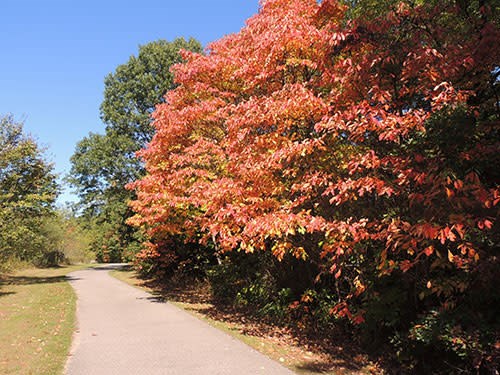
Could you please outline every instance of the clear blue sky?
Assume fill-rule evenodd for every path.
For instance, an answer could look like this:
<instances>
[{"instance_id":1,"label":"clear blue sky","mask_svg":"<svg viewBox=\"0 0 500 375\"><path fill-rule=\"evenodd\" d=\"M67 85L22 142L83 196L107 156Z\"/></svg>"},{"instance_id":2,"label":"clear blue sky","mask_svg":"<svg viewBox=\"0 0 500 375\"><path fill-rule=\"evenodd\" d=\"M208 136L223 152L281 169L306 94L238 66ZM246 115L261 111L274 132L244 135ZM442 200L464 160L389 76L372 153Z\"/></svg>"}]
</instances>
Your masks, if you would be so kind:
<instances>
[{"instance_id":1,"label":"clear blue sky","mask_svg":"<svg viewBox=\"0 0 500 375\"><path fill-rule=\"evenodd\" d=\"M69 158L73 154L76 143L90 132L102 133L104 129L99 117L99 107L102 100L104 77L138 51L138 46L159 39L172 40L177 37L194 37L204 45L225 35L239 31L247 19L258 11L258 0L145 0L0 0L0 51L0 116L12 113L16 120L24 120L25 130L30 133L43 145L47 147L47 156L55 165L55 169L61 176L67 173L70 167ZM58 200L62 203L75 198L66 190Z\"/></svg>"}]
</instances>

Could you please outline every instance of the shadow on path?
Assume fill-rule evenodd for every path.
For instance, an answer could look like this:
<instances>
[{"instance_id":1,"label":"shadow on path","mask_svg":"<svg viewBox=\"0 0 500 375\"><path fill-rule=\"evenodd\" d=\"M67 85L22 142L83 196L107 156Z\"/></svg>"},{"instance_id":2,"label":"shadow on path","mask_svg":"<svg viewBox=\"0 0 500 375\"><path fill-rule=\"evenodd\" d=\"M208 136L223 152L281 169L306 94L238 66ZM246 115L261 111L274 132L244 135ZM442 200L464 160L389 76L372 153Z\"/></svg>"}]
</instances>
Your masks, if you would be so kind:
<instances>
[{"instance_id":1,"label":"shadow on path","mask_svg":"<svg viewBox=\"0 0 500 375\"><path fill-rule=\"evenodd\" d=\"M209 284L202 282L197 282L193 280L171 281L162 283L154 280L144 280L143 285L151 289L151 297L145 298L154 302L163 302L167 301L180 302L184 304L183 309L203 316L213 321L220 322L249 337L261 337L268 338L270 343L280 343L281 341L298 342L317 354L312 357L306 352L307 357L300 359L301 353L297 354L297 363L293 368L301 373L313 374L336 373L356 374L366 373L367 357L362 351L358 350L354 342L341 331L335 332L333 339L314 332L305 332L291 325L281 324L257 314L254 310L235 307L212 299Z\"/></svg>"},{"instance_id":2,"label":"shadow on path","mask_svg":"<svg viewBox=\"0 0 500 375\"><path fill-rule=\"evenodd\" d=\"M140 300L144 300L149 301L155 303L165 303L169 301L165 298L161 296L152 295L154 296L146 297L137 297L136 299Z\"/></svg>"},{"instance_id":3,"label":"shadow on path","mask_svg":"<svg viewBox=\"0 0 500 375\"><path fill-rule=\"evenodd\" d=\"M90 268L91 270L98 271L112 271L110 270L125 271L130 270L131 266L129 264L125 263L111 263L109 264L105 264Z\"/></svg>"}]
</instances>

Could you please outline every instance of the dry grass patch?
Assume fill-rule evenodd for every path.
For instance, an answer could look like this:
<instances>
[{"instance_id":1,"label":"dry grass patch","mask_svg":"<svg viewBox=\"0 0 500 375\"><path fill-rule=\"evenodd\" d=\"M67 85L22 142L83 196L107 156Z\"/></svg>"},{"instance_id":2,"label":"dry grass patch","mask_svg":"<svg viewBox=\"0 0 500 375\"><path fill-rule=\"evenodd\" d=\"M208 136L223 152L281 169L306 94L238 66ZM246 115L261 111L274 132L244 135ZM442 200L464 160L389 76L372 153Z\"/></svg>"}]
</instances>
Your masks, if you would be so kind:
<instances>
[{"instance_id":1,"label":"dry grass patch","mask_svg":"<svg viewBox=\"0 0 500 375\"><path fill-rule=\"evenodd\" d=\"M71 266L65 267L42 269L28 269L5 275L0 275L0 374L61 374L68 354L75 325L75 318L76 296L66 277L68 273L86 266Z\"/></svg>"}]
</instances>

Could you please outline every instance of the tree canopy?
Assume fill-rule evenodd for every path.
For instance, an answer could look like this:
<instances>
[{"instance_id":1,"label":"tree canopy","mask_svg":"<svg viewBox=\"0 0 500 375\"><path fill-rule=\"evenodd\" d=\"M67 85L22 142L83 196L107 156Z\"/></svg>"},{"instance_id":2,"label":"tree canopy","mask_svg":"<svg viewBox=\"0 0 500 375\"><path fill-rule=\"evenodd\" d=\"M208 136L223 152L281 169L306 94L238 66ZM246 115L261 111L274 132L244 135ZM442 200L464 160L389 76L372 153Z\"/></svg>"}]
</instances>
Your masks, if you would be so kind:
<instances>
[{"instance_id":1,"label":"tree canopy","mask_svg":"<svg viewBox=\"0 0 500 375\"><path fill-rule=\"evenodd\" d=\"M130 57L127 63L118 66L114 73L110 73L104 80L104 99L101 105L101 118L107 126L107 132L112 130L119 134L125 135L133 141L136 146L142 146L151 140L153 132L151 126L151 115L156 105L163 102L165 93L174 88L173 76L170 70L171 66L181 61L180 50L187 50L195 52L201 52L202 48L199 42L192 38L188 40L177 38L171 42L160 40L148 43L139 47L138 55ZM135 147L133 151L139 149Z\"/></svg>"}]
</instances>

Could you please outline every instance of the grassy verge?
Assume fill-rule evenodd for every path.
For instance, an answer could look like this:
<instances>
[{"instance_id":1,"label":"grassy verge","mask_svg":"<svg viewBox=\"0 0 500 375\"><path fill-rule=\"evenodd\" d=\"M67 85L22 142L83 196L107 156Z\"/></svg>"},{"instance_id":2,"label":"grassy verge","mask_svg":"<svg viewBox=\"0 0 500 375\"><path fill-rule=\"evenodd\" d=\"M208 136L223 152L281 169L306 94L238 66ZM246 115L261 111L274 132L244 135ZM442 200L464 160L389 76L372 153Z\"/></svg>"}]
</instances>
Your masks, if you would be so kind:
<instances>
[{"instance_id":1,"label":"grassy verge","mask_svg":"<svg viewBox=\"0 0 500 375\"><path fill-rule=\"evenodd\" d=\"M70 348L72 335L75 327L75 315L76 297L72 288L67 281L66 274L86 266L74 266L44 269L27 269L6 275L0 274L0 374L61 374Z\"/></svg>"},{"instance_id":2,"label":"grassy verge","mask_svg":"<svg viewBox=\"0 0 500 375\"><path fill-rule=\"evenodd\" d=\"M247 316L243 313L229 308L222 308L211 303L210 294L205 285L191 286L184 288L160 288L151 283L137 278L134 271L125 269L112 271L111 275L131 285L145 290L162 299L167 300L213 326L226 332L245 343L296 372L303 375L314 375L318 374L335 375L383 374L383 372L363 355L352 351L348 346L329 346L327 350L317 343L296 335L291 329L273 326Z\"/></svg>"}]
</instances>

